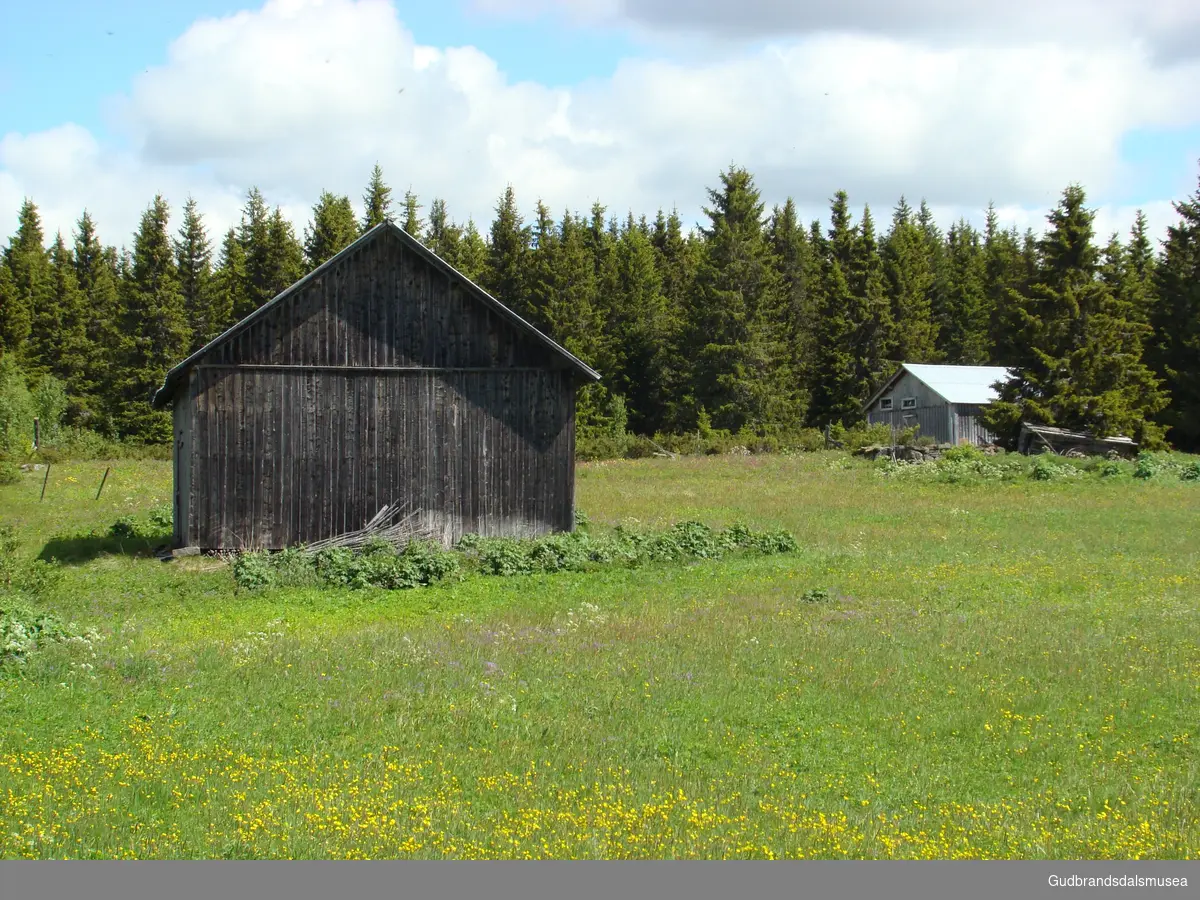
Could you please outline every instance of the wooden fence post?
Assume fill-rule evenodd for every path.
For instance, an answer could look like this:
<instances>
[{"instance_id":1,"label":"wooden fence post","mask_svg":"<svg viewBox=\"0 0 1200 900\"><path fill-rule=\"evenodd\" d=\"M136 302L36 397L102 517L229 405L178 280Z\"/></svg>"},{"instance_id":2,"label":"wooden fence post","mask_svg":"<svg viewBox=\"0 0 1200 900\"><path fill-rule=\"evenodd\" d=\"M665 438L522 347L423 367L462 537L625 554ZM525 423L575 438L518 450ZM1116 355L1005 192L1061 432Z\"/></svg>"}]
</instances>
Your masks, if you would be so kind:
<instances>
[{"instance_id":1,"label":"wooden fence post","mask_svg":"<svg viewBox=\"0 0 1200 900\"><path fill-rule=\"evenodd\" d=\"M49 475L50 473L51 466L48 462L46 465L46 474L45 474L39 502L45 499L44 498L45 493Z\"/></svg>"},{"instance_id":2,"label":"wooden fence post","mask_svg":"<svg viewBox=\"0 0 1200 900\"><path fill-rule=\"evenodd\" d=\"M107 467L103 477L96 496L96 500L99 500L102 491L110 471L111 467Z\"/></svg>"}]
</instances>

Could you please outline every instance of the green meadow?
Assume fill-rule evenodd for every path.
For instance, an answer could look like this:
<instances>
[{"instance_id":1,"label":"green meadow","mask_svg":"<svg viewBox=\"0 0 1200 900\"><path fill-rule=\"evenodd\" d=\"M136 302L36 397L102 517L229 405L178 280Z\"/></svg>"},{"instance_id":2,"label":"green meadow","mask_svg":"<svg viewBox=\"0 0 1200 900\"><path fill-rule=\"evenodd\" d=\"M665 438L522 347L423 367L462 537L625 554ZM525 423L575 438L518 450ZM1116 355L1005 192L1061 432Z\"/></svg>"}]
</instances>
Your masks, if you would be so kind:
<instances>
[{"instance_id":1,"label":"green meadow","mask_svg":"<svg viewBox=\"0 0 1200 900\"><path fill-rule=\"evenodd\" d=\"M889 476L877 465L826 452L792 456L725 456L590 463L577 467L577 503L597 533L622 523L661 528L685 520L791 531L798 551L548 575L461 578L410 590L302 588L239 591L226 561L208 556L159 563L148 551L166 537L112 535L113 522L170 504L170 463L147 461L53 464L43 490L43 470L0 489L0 522L15 527L17 569L43 558L19 603L70 624L67 635L0 667L0 855L7 857L514 857L1194 858L1200 854L1200 481L1123 475L952 483Z\"/></svg>"}]
</instances>

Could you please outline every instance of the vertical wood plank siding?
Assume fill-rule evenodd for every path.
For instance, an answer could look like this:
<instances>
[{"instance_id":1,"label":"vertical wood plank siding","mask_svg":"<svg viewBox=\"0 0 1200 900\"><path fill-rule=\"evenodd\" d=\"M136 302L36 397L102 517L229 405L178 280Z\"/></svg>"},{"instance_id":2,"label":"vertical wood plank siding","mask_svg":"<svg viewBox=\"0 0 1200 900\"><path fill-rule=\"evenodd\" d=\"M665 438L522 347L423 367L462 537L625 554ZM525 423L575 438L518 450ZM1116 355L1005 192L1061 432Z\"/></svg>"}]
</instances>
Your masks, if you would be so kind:
<instances>
[{"instance_id":1,"label":"vertical wood plank siding","mask_svg":"<svg viewBox=\"0 0 1200 900\"><path fill-rule=\"evenodd\" d=\"M406 247L400 239L385 233L350 254L197 362L189 388L176 394L176 542L211 549L276 548L317 540L362 527L385 503L407 503L447 543L470 531L487 535L529 535L574 527L574 426L576 373L558 356L471 295L463 285Z\"/></svg>"}]
</instances>

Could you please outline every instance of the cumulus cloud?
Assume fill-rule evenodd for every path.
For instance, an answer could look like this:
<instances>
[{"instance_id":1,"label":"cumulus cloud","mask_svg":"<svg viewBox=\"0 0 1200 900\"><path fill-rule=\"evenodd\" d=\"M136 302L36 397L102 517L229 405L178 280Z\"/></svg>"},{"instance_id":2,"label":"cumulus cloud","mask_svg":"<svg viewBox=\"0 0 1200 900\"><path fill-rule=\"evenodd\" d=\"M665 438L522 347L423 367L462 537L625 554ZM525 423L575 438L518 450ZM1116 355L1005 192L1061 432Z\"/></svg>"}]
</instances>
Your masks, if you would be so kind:
<instances>
[{"instance_id":1,"label":"cumulus cloud","mask_svg":"<svg viewBox=\"0 0 1200 900\"><path fill-rule=\"evenodd\" d=\"M456 220L471 216L485 228L500 191L512 182L526 211L541 197L556 211L587 208L598 198L619 215L675 206L693 222L719 172L733 161L752 170L769 203L794 196L806 216L823 215L832 192L844 187L858 207L869 201L880 219L903 192L914 202L925 196L944 222L965 213L977 220L990 199L1017 223L1037 228L1067 182L1081 181L1096 201L1122 176L1119 141L1132 128L1200 121L1196 65L1160 66L1146 49L1111 43L1088 48L1054 46L934 47L876 35L820 34L699 60L635 59L619 63L611 77L564 89L508 81L493 60L477 48L421 46L386 0L274 0L258 11L199 21L169 47L164 64L140 75L110 107L115 141L103 141L74 125L0 139L0 229L10 234L21 196L33 195L50 226L68 228L84 206L93 210L109 242L126 241L147 201L160 190L178 207L189 192L197 197L215 233L233 223L247 187L257 185L301 227L321 188L358 196L377 159L398 195L411 185L424 201L443 196ZM1133 212L1112 208L1102 213L1125 231ZM1165 201L1151 209L1156 230L1171 216ZM591 0L590 15L605 13L604 0Z\"/></svg>"}]
</instances>

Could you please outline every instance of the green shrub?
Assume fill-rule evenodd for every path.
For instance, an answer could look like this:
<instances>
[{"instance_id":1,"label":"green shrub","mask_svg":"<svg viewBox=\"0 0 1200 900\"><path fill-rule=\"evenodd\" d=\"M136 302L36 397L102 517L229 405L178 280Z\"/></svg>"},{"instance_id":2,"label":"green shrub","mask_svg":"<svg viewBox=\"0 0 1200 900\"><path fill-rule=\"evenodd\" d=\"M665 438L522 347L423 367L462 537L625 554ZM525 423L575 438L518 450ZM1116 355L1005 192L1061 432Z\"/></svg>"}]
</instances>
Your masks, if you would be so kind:
<instances>
[{"instance_id":1,"label":"green shrub","mask_svg":"<svg viewBox=\"0 0 1200 900\"><path fill-rule=\"evenodd\" d=\"M257 590L272 586L276 583L275 572L270 559L270 554L265 551L238 553L233 559L231 568L235 581L239 588L250 590Z\"/></svg>"},{"instance_id":2,"label":"green shrub","mask_svg":"<svg viewBox=\"0 0 1200 900\"><path fill-rule=\"evenodd\" d=\"M801 596L801 600L808 603L825 602L830 599L830 593L827 589L820 588L816 589L811 589L807 591Z\"/></svg>"},{"instance_id":3,"label":"green shrub","mask_svg":"<svg viewBox=\"0 0 1200 900\"><path fill-rule=\"evenodd\" d=\"M501 577L589 570L604 565L643 565L653 562L673 562L691 559L718 559L732 551L772 554L795 551L799 546L794 536L785 531L755 531L739 523L719 532L700 522L687 521L658 533L620 526L610 534L595 537L584 530L525 539L464 535L450 551L434 543L413 541L399 552L384 541L372 541L357 551L346 548L330 548L314 554L299 548L278 553L248 552L234 557L232 574L240 588L250 590L317 583L357 589L370 586L388 589L405 589L444 581L465 568L483 575Z\"/></svg>"},{"instance_id":4,"label":"green shrub","mask_svg":"<svg viewBox=\"0 0 1200 900\"><path fill-rule=\"evenodd\" d=\"M963 444L946 449L940 457L947 462L986 462L988 458L977 446L970 444Z\"/></svg>"},{"instance_id":5,"label":"green shrub","mask_svg":"<svg viewBox=\"0 0 1200 900\"><path fill-rule=\"evenodd\" d=\"M1132 474L1133 468L1130 464L1122 460L1110 459L1103 459L1095 465L1093 470L1097 475L1103 478L1110 478Z\"/></svg>"},{"instance_id":6,"label":"green shrub","mask_svg":"<svg viewBox=\"0 0 1200 900\"><path fill-rule=\"evenodd\" d=\"M1181 470L1179 476L1182 481L1200 481L1200 460L1195 460L1185 465Z\"/></svg>"},{"instance_id":7,"label":"green shrub","mask_svg":"<svg viewBox=\"0 0 1200 900\"><path fill-rule=\"evenodd\" d=\"M21 478L21 471L18 465L5 457L0 457L0 485L9 485L18 483Z\"/></svg>"},{"instance_id":8,"label":"green shrub","mask_svg":"<svg viewBox=\"0 0 1200 900\"><path fill-rule=\"evenodd\" d=\"M173 529L173 511L171 506L160 506L141 517L123 516L110 526L109 533L111 537L122 539L138 539L153 540L169 536Z\"/></svg>"},{"instance_id":9,"label":"green shrub","mask_svg":"<svg viewBox=\"0 0 1200 900\"><path fill-rule=\"evenodd\" d=\"M0 663L24 662L29 656L49 643L63 640L71 636L72 632L50 613L34 611L23 605L0 598Z\"/></svg>"},{"instance_id":10,"label":"green shrub","mask_svg":"<svg viewBox=\"0 0 1200 900\"><path fill-rule=\"evenodd\" d=\"M1076 468L1048 454L1042 454L1037 457L1030 471L1030 476L1036 480L1049 481L1077 476L1079 472Z\"/></svg>"}]
</instances>

